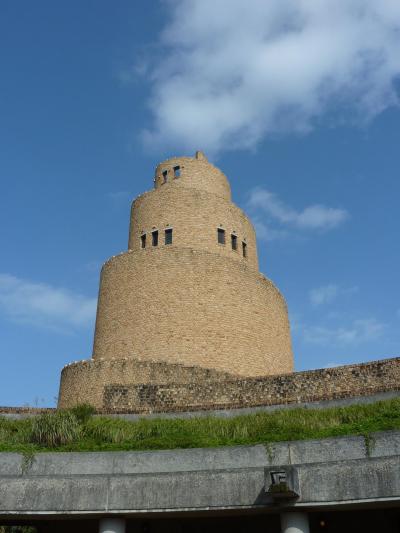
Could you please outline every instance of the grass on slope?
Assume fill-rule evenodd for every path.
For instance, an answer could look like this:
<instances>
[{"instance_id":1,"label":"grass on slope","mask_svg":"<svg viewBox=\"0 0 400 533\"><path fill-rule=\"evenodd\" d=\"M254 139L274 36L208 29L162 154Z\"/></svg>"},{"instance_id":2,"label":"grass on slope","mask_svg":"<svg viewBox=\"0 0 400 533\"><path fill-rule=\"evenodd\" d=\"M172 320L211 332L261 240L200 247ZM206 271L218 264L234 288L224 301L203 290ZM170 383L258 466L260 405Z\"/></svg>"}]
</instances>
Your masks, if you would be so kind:
<instances>
[{"instance_id":1,"label":"grass on slope","mask_svg":"<svg viewBox=\"0 0 400 533\"><path fill-rule=\"evenodd\" d=\"M0 533L37 533L37 529L35 527L27 526L0 526Z\"/></svg>"},{"instance_id":2,"label":"grass on slope","mask_svg":"<svg viewBox=\"0 0 400 533\"><path fill-rule=\"evenodd\" d=\"M203 417L187 419L143 419L132 421L108 417L93 417L90 406L80 406L74 409L45 414L31 419L13 420L0 417L0 451L12 451L26 453L34 453L42 451L92 451L145 450L222 446L233 445L265 444L278 441L311 439L345 435L368 435L375 431L400 429L400 399L394 399L369 404L337 408L317 409L300 408L258 413L231 418Z\"/></svg>"}]
</instances>

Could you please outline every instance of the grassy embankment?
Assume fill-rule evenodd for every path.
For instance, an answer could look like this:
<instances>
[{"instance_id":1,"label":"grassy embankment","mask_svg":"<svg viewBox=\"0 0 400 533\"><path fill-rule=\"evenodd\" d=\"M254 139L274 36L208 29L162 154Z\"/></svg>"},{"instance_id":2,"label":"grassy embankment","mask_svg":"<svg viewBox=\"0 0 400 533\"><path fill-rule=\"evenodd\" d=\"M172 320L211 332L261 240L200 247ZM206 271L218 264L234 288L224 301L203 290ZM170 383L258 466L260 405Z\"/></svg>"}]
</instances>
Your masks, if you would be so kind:
<instances>
[{"instance_id":1,"label":"grassy embankment","mask_svg":"<svg viewBox=\"0 0 400 533\"><path fill-rule=\"evenodd\" d=\"M259 413L223 419L214 417L185 419L143 419L133 422L107 417L93 417L90 406L80 406L74 409L39 416L31 419L13 420L0 417L0 451L12 451L26 454L47 451L96 451L145 450L261 444L290 440L299 440L346 435L363 435L367 437L370 433L383 430L400 429L400 398L364 405L355 405L341 408L313 409L300 408Z\"/></svg>"},{"instance_id":2,"label":"grassy embankment","mask_svg":"<svg viewBox=\"0 0 400 533\"><path fill-rule=\"evenodd\" d=\"M37 529L35 527L27 526L0 526L0 533L37 533Z\"/></svg>"}]
</instances>

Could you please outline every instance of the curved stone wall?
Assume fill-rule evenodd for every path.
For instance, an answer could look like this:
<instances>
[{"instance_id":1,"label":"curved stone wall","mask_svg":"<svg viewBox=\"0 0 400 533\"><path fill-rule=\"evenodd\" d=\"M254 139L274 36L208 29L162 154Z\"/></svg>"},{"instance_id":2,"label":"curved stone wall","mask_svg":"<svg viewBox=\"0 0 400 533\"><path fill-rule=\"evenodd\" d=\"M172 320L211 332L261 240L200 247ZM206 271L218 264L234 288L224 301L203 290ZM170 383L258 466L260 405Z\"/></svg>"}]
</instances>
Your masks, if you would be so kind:
<instances>
[{"instance_id":1,"label":"curved stone wall","mask_svg":"<svg viewBox=\"0 0 400 533\"><path fill-rule=\"evenodd\" d=\"M164 246L164 232L168 227L173 230L173 246L180 246L207 251L245 262L250 266L258 270L256 239L254 228L241 209L232 203L207 192L196 189L179 186L174 182L165 184L163 188L151 191L138 197L132 204L129 243L129 250L139 250L143 253L152 247L151 234L155 229L159 231L159 246ZM225 229L225 244L219 244L217 238L217 228ZM231 235L235 235L237 239L237 250L232 250ZM142 249L141 235L146 234L146 248ZM246 257L243 257L242 242L246 243Z\"/></svg>"},{"instance_id":2,"label":"curved stone wall","mask_svg":"<svg viewBox=\"0 0 400 533\"><path fill-rule=\"evenodd\" d=\"M358 398L362 398L389 394L386 398L400 395L400 358L389 359L339 367L296 372L284 375L222 380L221 379L202 381L200 375L190 383L178 382L180 383L155 384L150 387L140 384L110 384L105 386L102 408L105 412L160 413L204 410L235 409L246 407L274 406L296 404L307 404L311 407L313 402Z\"/></svg>"},{"instance_id":3,"label":"curved stone wall","mask_svg":"<svg viewBox=\"0 0 400 533\"><path fill-rule=\"evenodd\" d=\"M354 399L392 393L398 396L400 388L400 357L366 363L280 375L250 378L236 378L229 374L200 368L164 363L141 362L130 359L80 361L65 366L62 372L58 408L68 408L86 401L104 413L165 413L204 410L228 409L299 404L345 399ZM11 410L1 408L4 413ZM18 408L19 413L24 408Z\"/></svg>"},{"instance_id":4,"label":"curved stone wall","mask_svg":"<svg viewBox=\"0 0 400 533\"><path fill-rule=\"evenodd\" d=\"M167 246L147 249L145 253L131 251L112 258L102 268L93 355L94 359L132 357L139 360L160 361L198 366L226 372L239 376L255 376L291 372L293 364L288 317L285 301L273 283L244 263L202 251L185 248Z\"/></svg>"},{"instance_id":5,"label":"curved stone wall","mask_svg":"<svg viewBox=\"0 0 400 533\"><path fill-rule=\"evenodd\" d=\"M98 409L103 409L105 404L105 392L110 385L127 386L137 385L144 386L148 385L152 387L168 383L183 384L192 383L201 384L231 380L233 376L229 374L195 367L189 367L182 365L163 363L156 363L148 361L140 361L130 358L105 360L101 359L94 361L93 359L74 362L64 367L61 374L58 408L69 408L84 403L88 403ZM142 400L144 404L147 399L145 394Z\"/></svg>"}]
</instances>

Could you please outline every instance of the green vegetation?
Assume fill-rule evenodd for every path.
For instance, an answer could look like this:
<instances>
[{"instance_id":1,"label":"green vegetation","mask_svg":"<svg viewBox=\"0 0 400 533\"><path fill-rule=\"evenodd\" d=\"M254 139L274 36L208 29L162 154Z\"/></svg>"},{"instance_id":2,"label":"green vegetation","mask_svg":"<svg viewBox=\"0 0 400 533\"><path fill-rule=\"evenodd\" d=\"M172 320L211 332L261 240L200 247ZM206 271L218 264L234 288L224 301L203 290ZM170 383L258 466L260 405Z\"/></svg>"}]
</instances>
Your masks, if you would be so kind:
<instances>
[{"instance_id":1,"label":"green vegetation","mask_svg":"<svg viewBox=\"0 0 400 533\"><path fill-rule=\"evenodd\" d=\"M82 434L83 428L86 420L81 420L71 411L57 411L53 413L46 413L34 418L29 436L29 440L31 443L50 448L55 448L78 441Z\"/></svg>"},{"instance_id":2,"label":"green vegetation","mask_svg":"<svg viewBox=\"0 0 400 533\"><path fill-rule=\"evenodd\" d=\"M26 526L0 526L0 533L36 533L37 531L38 530L34 527Z\"/></svg>"},{"instance_id":3,"label":"green vegetation","mask_svg":"<svg viewBox=\"0 0 400 533\"><path fill-rule=\"evenodd\" d=\"M371 445L370 434L375 431L400 429L400 399L393 399L366 405L356 405L339 408L317 409L300 408L258 413L231 418L203 417L184 419L143 419L132 421L102 416L93 416L93 409L89 406L80 406L73 409L44 414L30 419L12 420L0 417L0 451L14 451L23 453L27 460L34 454L41 451L84 451L168 449L253 444L265 444L268 453L269 443L288 440L298 440L345 435L365 435L367 444Z\"/></svg>"}]
</instances>

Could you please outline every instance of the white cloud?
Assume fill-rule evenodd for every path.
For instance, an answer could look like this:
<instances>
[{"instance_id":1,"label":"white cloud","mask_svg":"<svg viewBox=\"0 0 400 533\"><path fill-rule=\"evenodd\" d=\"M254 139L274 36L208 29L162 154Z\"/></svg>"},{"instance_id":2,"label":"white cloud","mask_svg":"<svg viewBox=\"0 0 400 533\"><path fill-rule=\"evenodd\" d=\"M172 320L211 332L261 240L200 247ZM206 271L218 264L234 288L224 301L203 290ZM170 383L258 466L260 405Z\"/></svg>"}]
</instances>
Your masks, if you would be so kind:
<instances>
[{"instance_id":1,"label":"white cloud","mask_svg":"<svg viewBox=\"0 0 400 533\"><path fill-rule=\"evenodd\" d=\"M341 119L364 122L388 107L400 103L395 86L400 74L400 1L394 0L248 0L167 0L169 16L161 36L162 52L149 67L137 69L153 84L149 103L153 119L152 127L142 133L145 142L153 148L218 151L225 149L252 148L265 136L279 132L304 132L310 130L317 119L330 110L341 111ZM304 224L312 224L316 212L304 213Z\"/></svg>"},{"instance_id":2,"label":"white cloud","mask_svg":"<svg viewBox=\"0 0 400 533\"><path fill-rule=\"evenodd\" d=\"M309 295L310 302L314 306L318 306L331 303L339 296L345 295L349 295L353 294L358 291L358 287L356 286L345 288L340 287L334 284L330 284L322 286L310 290Z\"/></svg>"},{"instance_id":3,"label":"white cloud","mask_svg":"<svg viewBox=\"0 0 400 533\"><path fill-rule=\"evenodd\" d=\"M288 232L283 229L278 229L274 228L267 224L258 217L257 216L253 218L253 224L255 228L258 239L266 241L271 241L284 238L288 236Z\"/></svg>"},{"instance_id":4,"label":"white cloud","mask_svg":"<svg viewBox=\"0 0 400 533\"><path fill-rule=\"evenodd\" d=\"M39 326L60 329L67 327L78 327L92 325L96 310L96 299L85 297L62 288L53 287L47 284L30 282L7 274L0 274L0 311L11 320L28 323Z\"/></svg>"},{"instance_id":5,"label":"white cloud","mask_svg":"<svg viewBox=\"0 0 400 533\"><path fill-rule=\"evenodd\" d=\"M309 294L310 302L311 300L312 305L317 306L328 303L330 303L336 298L338 293L338 289L337 285L330 284L325 286L319 287L311 290Z\"/></svg>"},{"instance_id":6,"label":"white cloud","mask_svg":"<svg viewBox=\"0 0 400 533\"><path fill-rule=\"evenodd\" d=\"M272 227L262 220L259 214L260 210L265 215L273 222L303 230L329 230L334 228L344 222L349 216L348 212L344 209L328 207L323 205L312 205L298 211L282 202L274 193L262 188L255 188L249 192L248 207L255 215L255 224L259 238L266 240L270 240L283 237L287 235L287 231L278 229Z\"/></svg>"},{"instance_id":7,"label":"white cloud","mask_svg":"<svg viewBox=\"0 0 400 533\"><path fill-rule=\"evenodd\" d=\"M368 318L355 320L347 327L331 328L320 326L303 327L303 336L305 341L313 344L332 345L336 343L341 344L357 344L375 340L381 337L386 327L386 325L378 321L374 318Z\"/></svg>"},{"instance_id":8,"label":"white cloud","mask_svg":"<svg viewBox=\"0 0 400 533\"><path fill-rule=\"evenodd\" d=\"M338 367L343 365L343 363L332 362L332 361L325 364L321 367L319 368L333 368Z\"/></svg>"},{"instance_id":9,"label":"white cloud","mask_svg":"<svg viewBox=\"0 0 400 533\"><path fill-rule=\"evenodd\" d=\"M327 207L323 205L313 205L306 208L295 216L294 221L300 228L319 229L319 228L328 229L334 228L348 218L348 214L345 210L336 208Z\"/></svg>"}]
</instances>

